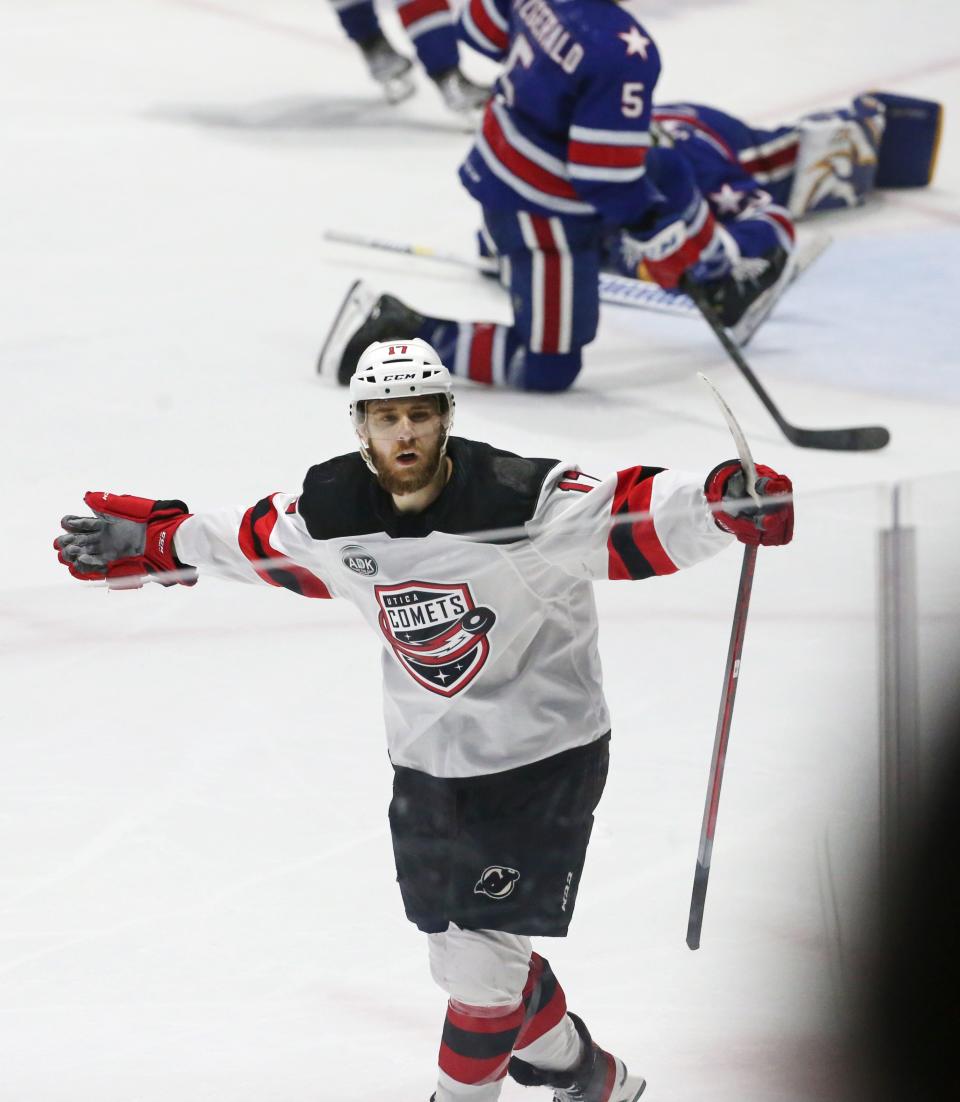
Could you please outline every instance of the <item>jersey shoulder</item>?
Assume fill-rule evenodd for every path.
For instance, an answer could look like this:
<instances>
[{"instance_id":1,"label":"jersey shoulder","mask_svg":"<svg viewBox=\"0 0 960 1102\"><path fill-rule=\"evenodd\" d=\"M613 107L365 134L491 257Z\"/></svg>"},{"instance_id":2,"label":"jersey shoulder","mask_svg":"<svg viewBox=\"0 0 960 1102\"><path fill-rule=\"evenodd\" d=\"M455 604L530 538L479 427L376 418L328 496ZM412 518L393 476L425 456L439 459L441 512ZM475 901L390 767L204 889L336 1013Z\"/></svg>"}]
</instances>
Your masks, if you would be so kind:
<instances>
[{"instance_id":1,"label":"jersey shoulder","mask_svg":"<svg viewBox=\"0 0 960 1102\"><path fill-rule=\"evenodd\" d=\"M297 506L297 511L303 520L311 537L320 540L368 534L383 528L373 506L373 477L358 452L351 452L315 465L308 470Z\"/></svg>"},{"instance_id":2,"label":"jersey shoulder","mask_svg":"<svg viewBox=\"0 0 960 1102\"><path fill-rule=\"evenodd\" d=\"M454 464L454 478L458 484L451 506L441 525L444 531L460 533L522 526L533 517L547 477L558 464L556 459L523 457L483 442L452 437L448 450Z\"/></svg>"},{"instance_id":3,"label":"jersey shoulder","mask_svg":"<svg viewBox=\"0 0 960 1102\"><path fill-rule=\"evenodd\" d=\"M557 14L575 30L577 37L586 47L585 65L596 73L612 79L623 79L632 75L649 78L660 71L661 66L658 48L653 38L627 6L610 0L555 0Z\"/></svg>"},{"instance_id":4,"label":"jersey shoulder","mask_svg":"<svg viewBox=\"0 0 960 1102\"><path fill-rule=\"evenodd\" d=\"M523 526L534 514L547 476L557 465L557 460L525 458L482 442L452 437L447 448L454 466L450 482L435 503L419 514L396 514L357 451L310 467L296 508L313 539L326 540L384 532L393 537L423 537L434 531L459 534Z\"/></svg>"}]
</instances>

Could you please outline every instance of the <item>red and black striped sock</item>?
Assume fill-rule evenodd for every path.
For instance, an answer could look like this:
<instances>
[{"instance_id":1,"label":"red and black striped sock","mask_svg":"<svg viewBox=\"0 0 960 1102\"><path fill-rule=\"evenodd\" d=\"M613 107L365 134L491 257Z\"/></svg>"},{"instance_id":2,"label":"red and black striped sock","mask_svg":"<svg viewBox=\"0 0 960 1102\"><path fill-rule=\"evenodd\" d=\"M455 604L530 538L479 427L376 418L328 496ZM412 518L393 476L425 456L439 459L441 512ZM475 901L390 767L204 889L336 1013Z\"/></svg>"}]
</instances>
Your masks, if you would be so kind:
<instances>
[{"instance_id":1,"label":"red and black striped sock","mask_svg":"<svg viewBox=\"0 0 960 1102\"><path fill-rule=\"evenodd\" d=\"M523 1003L514 1008L502 1007L475 1007L449 1000L439 1057L441 1095L445 1093L452 1097L469 1099L473 1102L486 1102L498 1096L501 1082L506 1075L510 1056L524 1020L525 1008Z\"/></svg>"},{"instance_id":2,"label":"red and black striped sock","mask_svg":"<svg viewBox=\"0 0 960 1102\"><path fill-rule=\"evenodd\" d=\"M515 1047L515 1052L523 1059L524 1049L553 1029L564 1020L567 1009L565 994L547 960L535 952L531 956L530 973L523 992L524 1020Z\"/></svg>"}]
</instances>

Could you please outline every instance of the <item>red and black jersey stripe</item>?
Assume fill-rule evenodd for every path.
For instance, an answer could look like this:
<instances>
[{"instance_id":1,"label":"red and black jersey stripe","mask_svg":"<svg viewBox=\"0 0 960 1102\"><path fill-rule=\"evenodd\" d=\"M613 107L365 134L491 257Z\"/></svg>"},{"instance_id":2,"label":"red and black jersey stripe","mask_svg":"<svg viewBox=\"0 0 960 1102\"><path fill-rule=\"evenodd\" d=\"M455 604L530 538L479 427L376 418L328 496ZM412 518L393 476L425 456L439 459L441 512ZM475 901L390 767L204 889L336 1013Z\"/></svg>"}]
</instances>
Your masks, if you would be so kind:
<instances>
[{"instance_id":1,"label":"red and black jersey stripe","mask_svg":"<svg viewBox=\"0 0 960 1102\"><path fill-rule=\"evenodd\" d=\"M278 513L272 496L263 499L245 513L239 529L238 540L242 552L253 565L258 575L270 584L288 589L300 595L316 598L331 598L331 592L320 579L304 568L289 563L284 556L273 548L270 542L270 536L277 522ZM278 565L270 565L269 559L279 560Z\"/></svg>"},{"instance_id":2,"label":"red and black jersey stripe","mask_svg":"<svg viewBox=\"0 0 960 1102\"><path fill-rule=\"evenodd\" d=\"M565 995L554 974L548 961L535 952L531 956L530 972L523 993L524 1021L514 1049L522 1057L522 1049L537 1040L559 1024L566 1014L567 1008Z\"/></svg>"},{"instance_id":3,"label":"red and black jersey stripe","mask_svg":"<svg viewBox=\"0 0 960 1102\"><path fill-rule=\"evenodd\" d=\"M455 1005L451 1002L448 1006L442 1037L439 1060L440 1069L457 1082L476 1085L495 1081L505 1076L512 1051L524 1017L524 1005L502 1013L474 1013L468 1008Z\"/></svg>"},{"instance_id":4,"label":"red and black jersey stripe","mask_svg":"<svg viewBox=\"0 0 960 1102\"><path fill-rule=\"evenodd\" d=\"M608 539L609 577L616 580L626 579L633 580L676 572L677 567L670 559L659 540L652 517L638 521L613 525ZM617 485L610 512L616 516L650 511L653 477L663 469L652 467L634 467L618 473Z\"/></svg>"}]
</instances>

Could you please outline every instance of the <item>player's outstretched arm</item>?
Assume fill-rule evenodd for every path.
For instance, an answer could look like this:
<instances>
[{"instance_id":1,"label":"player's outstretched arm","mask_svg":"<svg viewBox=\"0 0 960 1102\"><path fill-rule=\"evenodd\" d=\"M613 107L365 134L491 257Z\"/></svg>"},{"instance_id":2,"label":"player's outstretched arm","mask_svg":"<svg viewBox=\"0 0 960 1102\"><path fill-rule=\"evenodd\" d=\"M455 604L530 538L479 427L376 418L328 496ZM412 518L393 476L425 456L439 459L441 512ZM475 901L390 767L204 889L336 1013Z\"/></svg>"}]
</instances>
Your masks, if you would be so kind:
<instances>
[{"instance_id":1,"label":"player's outstretched arm","mask_svg":"<svg viewBox=\"0 0 960 1102\"><path fill-rule=\"evenodd\" d=\"M148 574L164 585L184 584L191 585L196 581L196 570L177 559L174 548L174 537L178 527L191 516L184 502L177 500L154 500L127 495L88 491L83 501L94 512L92 516L66 516L60 521L65 533L54 541L59 560L67 566L73 576L83 580L105 580L113 588L139 588Z\"/></svg>"},{"instance_id":2,"label":"player's outstretched arm","mask_svg":"<svg viewBox=\"0 0 960 1102\"><path fill-rule=\"evenodd\" d=\"M91 517L65 517L62 522L66 533L53 542L59 558L74 576L85 580L105 580L114 588L139 588L147 578L166 584L193 584L199 572L246 583L267 583L309 597L329 598L334 594L323 578L329 575L324 541L313 540L298 512L296 495L273 493L248 509L228 508L192 515L181 501L161 501L103 493L88 493L83 500L94 511Z\"/></svg>"},{"instance_id":3,"label":"player's outstretched arm","mask_svg":"<svg viewBox=\"0 0 960 1102\"><path fill-rule=\"evenodd\" d=\"M572 467L559 466L549 478L529 532L539 554L576 577L595 579L634 580L669 574L701 562L729 545L731 535L745 543L782 544L790 541L793 527L793 505L781 498L792 491L790 480L767 467L758 467L757 493L762 502L759 507L749 500L739 462L733 461L719 465L706 479L685 471L639 466L623 470L605 479L596 479Z\"/></svg>"}]
</instances>

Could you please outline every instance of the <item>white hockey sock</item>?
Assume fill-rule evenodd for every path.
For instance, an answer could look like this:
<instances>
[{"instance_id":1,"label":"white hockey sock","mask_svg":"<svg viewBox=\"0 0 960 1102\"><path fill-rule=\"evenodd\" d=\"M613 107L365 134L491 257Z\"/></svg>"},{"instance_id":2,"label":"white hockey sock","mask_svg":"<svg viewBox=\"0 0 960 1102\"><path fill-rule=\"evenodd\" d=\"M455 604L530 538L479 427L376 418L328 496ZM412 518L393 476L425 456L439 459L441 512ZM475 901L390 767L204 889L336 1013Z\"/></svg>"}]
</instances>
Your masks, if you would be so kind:
<instances>
[{"instance_id":1,"label":"white hockey sock","mask_svg":"<svg viewBox=\"0 0 960 1102\"><path fill-rule=\"evenodd\" d=\"M469 1084L460 1082L440 1071L435 1095L435 1102L496 1102L500 1097L504 1078L485 1084Z\"/></svg>"},{"instance_id":2,"label":"white hockey sock","mask_svg":"<svg viewBox=\"0 0 960 1102\"><path fill-rule=\"evenodd\" d=\"M580 1060L583 1047L582 1042L570 1017L565 1014L556 1025L538 1038L525 1046L514 1050L514 1055L541 1070L564 1070L574 1067Z\"/></svg>"}]
</instances>

